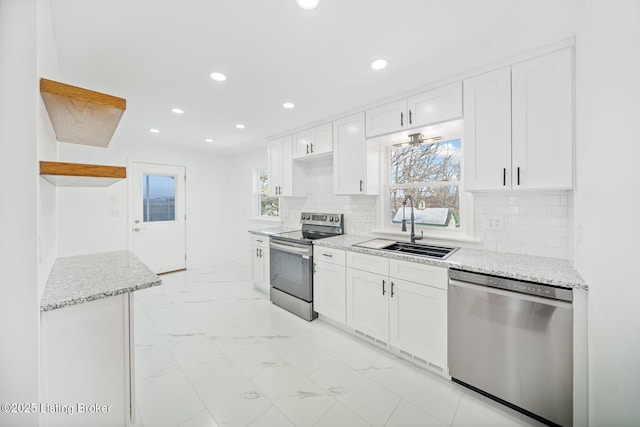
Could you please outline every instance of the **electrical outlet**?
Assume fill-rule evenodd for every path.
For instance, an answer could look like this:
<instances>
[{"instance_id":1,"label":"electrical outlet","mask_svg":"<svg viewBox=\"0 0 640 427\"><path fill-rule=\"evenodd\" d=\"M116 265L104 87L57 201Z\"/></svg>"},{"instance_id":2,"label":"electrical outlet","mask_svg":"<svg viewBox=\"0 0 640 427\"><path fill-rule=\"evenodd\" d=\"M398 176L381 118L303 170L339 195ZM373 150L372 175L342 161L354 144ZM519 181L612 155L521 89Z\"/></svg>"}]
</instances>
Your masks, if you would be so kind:
<instances>
[{"instance_id":1,"label":"electrical outlet","mask_svg":"<svg viewBox=\"0 0 640 427\"><path fill-rule=\"evenodd\" d=\"M487 218L488 224L487 228L490 230L495 231L504 231L504 217L500 216L491 216Z\"/></svg>"}]
</instances>

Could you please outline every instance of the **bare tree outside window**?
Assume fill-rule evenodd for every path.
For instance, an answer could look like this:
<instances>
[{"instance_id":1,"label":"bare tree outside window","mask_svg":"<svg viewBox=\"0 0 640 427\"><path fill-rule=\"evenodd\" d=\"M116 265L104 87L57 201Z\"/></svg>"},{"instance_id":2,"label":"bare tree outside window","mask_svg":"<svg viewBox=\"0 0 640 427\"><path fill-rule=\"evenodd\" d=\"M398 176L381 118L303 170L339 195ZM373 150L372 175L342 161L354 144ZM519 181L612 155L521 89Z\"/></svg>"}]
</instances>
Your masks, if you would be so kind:
<instances>
[{"instance_id":1,"label":"bare tree outside window","mask_svg":"<svg viewBox=\"0 0 640 427\"><path fill-rule=\"evenodd\" d=\"M417 224L436 226L459 227L461 215L460 210L460 194L461 174L460 170L461 148L461 139L455 139L436 143L411 146L391 147L389 155L390 178L389 189L389 219L391 224L401 222L403 211L402 203L407 195L411 195L414 201L414 212ZM409 204L404 209L404 213L407 218L411 215Z\"/></svg>"},{"instance_id":2,"label":"bare tree outside window","mask_svg":"<svg viewBox=\"0 0 640 427\"><path fill-rule=\"evenodd\" d=\"M269 174L267 168L262 168L257 170L256 175L258 179L257 186L258 191L257 198L258 216L275 217L279 216L279 199L276 197L271 197L268 195L269 183Z\"/></svg>"}]
</instances>

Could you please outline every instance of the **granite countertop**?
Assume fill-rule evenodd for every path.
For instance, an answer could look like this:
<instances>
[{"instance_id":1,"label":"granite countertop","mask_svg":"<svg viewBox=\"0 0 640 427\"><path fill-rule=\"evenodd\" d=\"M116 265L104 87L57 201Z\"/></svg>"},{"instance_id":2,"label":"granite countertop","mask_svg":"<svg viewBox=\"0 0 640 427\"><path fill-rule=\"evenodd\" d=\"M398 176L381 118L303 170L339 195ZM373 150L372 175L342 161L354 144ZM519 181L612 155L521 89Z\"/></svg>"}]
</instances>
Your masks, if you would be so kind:
<instances>
[{"instance_id":1,"label":"granite countertop","mask_svg":"<svg viewBox=\"0 0 640 427\"><path fill-rule=\"evenodd\" d=\"M372 236L342 235L314 241L314 245L363 253L445 267L459 268L463 270L522 280L568 288L588 290L588 286L567 260L543 257L461 248L444 260L432 259L405 254L387 252L380 250L351 246L380 237Z\"/></svg>"},{"instance_id":2,"label":"granite countertop","mask_svg":"<svg viewBox=\"0 0 640 427\"><path fill-rule=\"evenodd\" d=\"M47 311L143 289L161 284L162 280L128 250L107 252L58 258L53 266L44 291L40 306L41 312Z\"/></svg>"},{"instance_id":3,"label":"granite countertop","mask_svg":"<svg viewBox=\"0 0 640 427\"><path fill-rule=\"evenodd\" d=\"M249 230L249 233L252 234L266 236L283 233L287 232L300 230L300 227L297 228L281 226L279 227L275 227L258 230Z\"/></svg>"}]
</instances>

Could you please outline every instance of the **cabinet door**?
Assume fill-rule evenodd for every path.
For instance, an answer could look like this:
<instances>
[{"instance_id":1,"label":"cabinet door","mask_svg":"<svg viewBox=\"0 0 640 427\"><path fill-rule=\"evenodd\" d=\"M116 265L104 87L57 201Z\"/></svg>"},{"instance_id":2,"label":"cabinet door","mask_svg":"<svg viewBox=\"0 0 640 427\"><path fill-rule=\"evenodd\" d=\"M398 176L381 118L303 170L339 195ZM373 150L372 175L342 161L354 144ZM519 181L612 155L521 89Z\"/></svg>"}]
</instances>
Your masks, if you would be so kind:
<instances>
[{"instance_id":1,"label":"cabinet door","mask_svg":"<svg viewBox=\"0 0 640 427\"><path fill-rule=\"evenodd\" d=\"M332 123L328 123L324 125L318 126L312 129L312 141L310 149L310 154L313 155L325 154L333 152L333 134Z\"/></svg>"},{"instance_id":2,"label":"cabinet door","mask_svg":"<svg viewBox=\"0 0 640 427\"><path fill-rule=\"evenodd\" d=\"M309 156L323 154L332 152L333 148L333 143L332 124L328 122L327 124L314 127L297 133L293 135L293 159L301 158Z\"/></svg>"},{"instance_id":3,"label":"cabinet door","mask_svg":"<svg viewBox=\"0 0 640 427\"><path fill-rule=\"evenodd\" d=\"M281 172L278 193L279 196L294 196L293 171L292 144L292 140L291 136L287 136L280 139L281 147Z\"/></svg>"},{"instance_id":4,"label":"cabinet door","mask_svg":"<svg viewBox=\"0 0 640 427\"><path fill-rule=\"evenodd\" d=\"M389 307L387 294L390 286L388 277L364 271L347 268L347 311L347 325L384 343L388 343L389 323Z\"/></svg>"},{"instance_id":5,"label":"cabinet door","mask_svg":"<svg viewBox=\"0 0 640 427\"><path fill-rule=\"evenodd\" d=\"M323 262L317 262L315 268L314 279L313 300L314 310L323 316L328 317L342 324L346 324L346 269L344 265L335 264Z\"/></svg>"},{"instance_id":6,"label":"cabinet door","mask_svg":"<svg viewBox=\"0 0 640 427\"><path fill-rule=\"evenodd\" d=\"M513 138L512 142L513 176L513 188L553 189L571 188L573 184L573 175L572 160L573 156L572 87L572 52L570 48L514 65L512 69Z\"/></svg>"},{"instance_id":7,"label":"cabinet door","mask_svg":"<svg viewBox=\"0 0 640 427\"><path fill-rule=\"evenodd\" d=\"M423 126L451 120L462 118L462 82L455 83L409 97L407 101L408 115L408 127Z\"/></svg>"},{"instance_id":8,"label":"cabinet door","mask_svg":"<svg viewBox=\"0 0 640 427\"><path fill-rule=\"evenodd\" d=\"M274 140L269 143L268 151L269 165L269 181L268 196L274 197L278 195L279 188L282 184L282 144L280 140Z\"/></svg>"},{"instance_id":9,"label":"cabinet door","mask_svg":"<svg viewBox=\"0 0 640 427\"><path fill-rule=\"evenodd\" d=\"M390 289L390 344L428 362L446 373L447 369L447 291L398 279L391 278Z\"/></svg>"},{"instance_id":10,"label":"cabinet door","mask_svg":"<svg viewBox=\"0 0 640 427\"><path fill-rule=\"evenodd\" d=\"M268 243L266 245L261 247L259 253L262 264L262 275L261 286L263 290L268 291L270 284L270 253Z\"/></svg>"},{"instance_id":11,"label":"cabinet door","mask_svg":"<svg viewBox=\"0 0 640 427\"><path fill-rule=\"evenodd\" d=\"M511 69L507 67L464 80L464 182L466 190L491 190L507 188L511 188Z\"/></svg>"},{"instance_id":12,"label":"cabinet door","mask_svg":"<svg viewBox=\"0 0 640 427\"><path fill-rule=\"evenodd\" d=\"M407 127L408 119L406 115L406 110L407 104L406 99L402 99L381 106L366 110L366 137L371 137L398 131Z\"/></svg>"},{"instance_id":13,"label":"cabinet door","mask_svg":"<svg viewBox=\"0 0 640 427\"><path fill-rule=\"evenodd\" d=\"M335 138L334 157L334 194L366 194L367 160L367 150L365 136L364 121L364 113L359 113L334 122L333 126Z\"/></svg>"},{"instance_id":14,"label":"cabinet door","mask_svg":"<svg viewBox=\"0 0 640 427\"><path fill-rule=\"evenodd\" d=\"M260 250L265 251L260 246L256 245L251 245L251 256L252 276L252 280L255 286L262 288L264 288L264 275L265 273L264 268L264 264L263 260L260 256Z\"/></svg>"}]
</instances>

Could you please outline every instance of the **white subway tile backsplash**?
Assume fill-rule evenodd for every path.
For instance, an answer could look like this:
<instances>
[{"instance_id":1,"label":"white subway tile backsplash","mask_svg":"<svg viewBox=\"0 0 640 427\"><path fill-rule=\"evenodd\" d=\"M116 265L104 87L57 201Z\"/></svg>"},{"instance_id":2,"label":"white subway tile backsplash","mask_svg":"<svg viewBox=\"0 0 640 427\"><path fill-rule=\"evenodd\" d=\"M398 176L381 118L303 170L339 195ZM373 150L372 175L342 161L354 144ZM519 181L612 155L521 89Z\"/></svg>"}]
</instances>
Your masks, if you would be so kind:
<instances>
[{"instance_id":1,"label":"white subway tile backsplash","mask_svg":"<svg viewBox=\"0 0 640 427\"><path fill-rule=\"evenodd\" d=\"M573 239L573 213L572 204L573 194L569 191L542 191L538 192L527 192L499 195L488 193L475 194L475 235L482 242L475 246L482 249L504 252L511 252L542 256L550 256L569 259L573 256L573 248L569 247ZM504 215L504 231L489 230L487 224L490 215Z\"/></svg>"}]
</instances>

